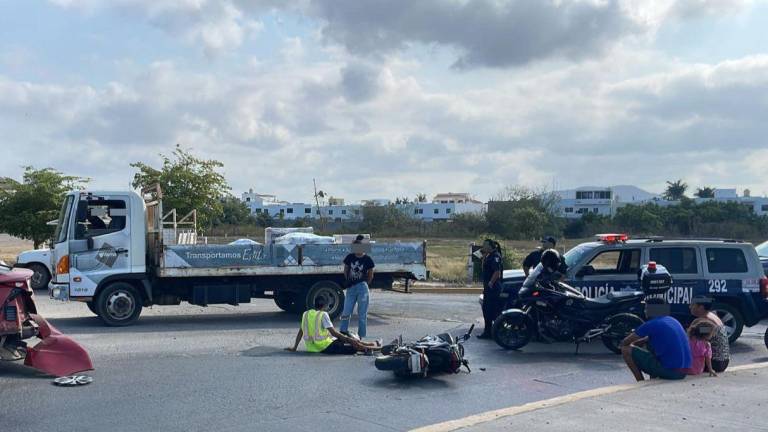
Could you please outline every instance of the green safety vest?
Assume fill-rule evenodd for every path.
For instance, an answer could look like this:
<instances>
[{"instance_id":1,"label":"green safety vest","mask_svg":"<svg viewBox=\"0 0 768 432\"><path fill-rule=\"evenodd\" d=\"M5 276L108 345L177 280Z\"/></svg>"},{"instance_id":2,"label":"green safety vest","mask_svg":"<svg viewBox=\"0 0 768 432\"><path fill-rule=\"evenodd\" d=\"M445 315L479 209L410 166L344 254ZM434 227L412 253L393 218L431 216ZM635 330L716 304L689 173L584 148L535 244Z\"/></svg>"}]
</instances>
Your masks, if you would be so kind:
<instances>
[{"instance_id":1,"label":"green safety vest","mask_svg":"<svg viewBox=\"0 0 768 432\"><path fill-rule=\"evenodd\" d=\"M302 317L301 327L303 332L303 338L307 351L312 352L322 352L334 341L327 329L323 328L322 323L322 319L324 312L312 309L305 312Z\"/></svg>"}]
</instances>

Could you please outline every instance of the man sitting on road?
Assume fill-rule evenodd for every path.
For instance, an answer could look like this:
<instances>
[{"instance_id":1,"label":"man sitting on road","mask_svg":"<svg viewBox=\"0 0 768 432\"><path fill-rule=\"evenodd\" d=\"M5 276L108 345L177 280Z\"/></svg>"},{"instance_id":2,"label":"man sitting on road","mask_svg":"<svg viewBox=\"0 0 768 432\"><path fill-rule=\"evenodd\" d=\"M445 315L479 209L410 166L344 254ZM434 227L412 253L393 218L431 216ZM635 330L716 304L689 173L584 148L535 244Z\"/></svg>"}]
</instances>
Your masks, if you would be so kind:
<instances>
[{"instance_id":1,"label":"man sitting on road","mask_svg":"<svg viewBox=\"0 0 768 432\"><path fill-rule=\"evenodd\" d=\"M301 325L296 337L294 346L285 349L294 353L297 349L299 344L303 337L307 352L330 354L343 354L350 355L359 352L368 352L380 348L380 343L366 343L342 334L335 329L327 312L327 300L319 295L315 300L313 308L303 313Z\"/></svg>"},{"instance_id":2,"label":"man sitting on road","mask_svg":"<svg viewBox=\"0 0 768 432\"><path fill-rule=\"evenodd\" d=\"M646 300L646 315L649 320L624 339L622 343L622 353L624 360L638 382L644 380L643 371L653 378L676 380L683 379L686 375L683 370L691 367L692 359L688 338L681 324L675 319L669 316L669 306L661 299L651 298Z\"/></svg>"}]
</instances>

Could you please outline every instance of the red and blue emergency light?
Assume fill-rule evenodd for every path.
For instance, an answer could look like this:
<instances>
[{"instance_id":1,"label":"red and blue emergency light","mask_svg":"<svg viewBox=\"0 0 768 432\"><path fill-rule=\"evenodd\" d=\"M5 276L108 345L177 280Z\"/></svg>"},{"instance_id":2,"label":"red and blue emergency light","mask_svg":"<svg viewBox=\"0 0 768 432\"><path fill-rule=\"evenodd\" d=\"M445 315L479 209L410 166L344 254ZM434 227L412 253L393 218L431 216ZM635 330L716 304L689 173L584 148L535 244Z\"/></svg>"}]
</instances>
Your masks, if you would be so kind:
<instances>
[{"instance_id":1,"label":"red and blue emergency light","mask_svg":"<svg viewBox=\"0 0 768 432\"><path fill-rule=\"evenodd\" d=\"M626 234L619 234L611 233L609 234L600 234L596 235L597 239L602 242L607 243L611 243L626 242L630 237Z\"/></svg>"}]
</instances>

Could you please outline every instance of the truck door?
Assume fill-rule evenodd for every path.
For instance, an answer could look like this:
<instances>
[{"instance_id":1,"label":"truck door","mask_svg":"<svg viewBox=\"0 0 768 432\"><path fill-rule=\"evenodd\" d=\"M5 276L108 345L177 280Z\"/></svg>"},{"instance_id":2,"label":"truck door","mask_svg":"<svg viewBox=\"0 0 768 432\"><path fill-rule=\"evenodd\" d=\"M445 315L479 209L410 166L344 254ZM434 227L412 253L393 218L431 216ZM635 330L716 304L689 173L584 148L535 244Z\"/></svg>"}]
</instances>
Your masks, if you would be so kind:
<instances>
[{"instance_id":1,"label":"truck door","mask_svg":"<svg viewBox=\"0 0 768 432\"><path fill-rule=\"evenodd\" d=\"M70 252L70 297L92 297L99 283L108 276L130 272L130 226L128 222L129 204L128 196L119 195L103 196L96 196L89 194L80 194L75 213L74 234L69 246Z\"/></svg>"},{"instance_id":2,"label":"truck door","mask_svg":"<svg viewBox=\"0 0 768 432\"><path fill-rule=\"evenodd\" d=\"M623 248L621 249L609 249L600 251L576 272L572 285L577 288L587 297L598 297L616 290L639 290L638 273L641 260L641 248Z\"/></svg>"}]
</instances>

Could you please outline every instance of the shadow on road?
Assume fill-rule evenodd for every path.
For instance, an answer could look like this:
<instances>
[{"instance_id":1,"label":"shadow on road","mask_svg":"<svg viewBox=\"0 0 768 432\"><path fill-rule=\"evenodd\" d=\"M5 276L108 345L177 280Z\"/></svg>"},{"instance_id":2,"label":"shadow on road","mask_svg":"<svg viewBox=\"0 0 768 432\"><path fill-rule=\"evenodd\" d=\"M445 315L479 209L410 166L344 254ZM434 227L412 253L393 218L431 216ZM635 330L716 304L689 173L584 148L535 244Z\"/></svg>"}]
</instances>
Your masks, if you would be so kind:
<instances>
[{"instance_id":1,"label":"shadow on road","mask_svg":"<svg viewBox=\"0 0 768 432\"><path fill-rule=\"evenodd\" d=\"M35 380L35 381L44 380L51 380L53 377L38 371L23 364L23 360L17 361L0 361L0 378L9 378Z\"/></svg>"},{"instance_id":2,"label":"shadow on road","mask_svg":"<svg viewBox=\"0 0 768 432\"><path fill-rule=\"evenodd\" d=\"M105 334L163 332L177 332L223 330L243 330L266 329L273 330L298 329L300 316L281 312L257 312L245 314L213 314L197 315L149 316L141 317L135 324L125 327L106 327L99 318L94 316L88 317L52 318L48 320L55 326L67 334L73 335L82 334ZM368 322L369 326L380 325L388 322L383 319L369 317Z\"/></svg>"}]
</instances>

